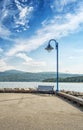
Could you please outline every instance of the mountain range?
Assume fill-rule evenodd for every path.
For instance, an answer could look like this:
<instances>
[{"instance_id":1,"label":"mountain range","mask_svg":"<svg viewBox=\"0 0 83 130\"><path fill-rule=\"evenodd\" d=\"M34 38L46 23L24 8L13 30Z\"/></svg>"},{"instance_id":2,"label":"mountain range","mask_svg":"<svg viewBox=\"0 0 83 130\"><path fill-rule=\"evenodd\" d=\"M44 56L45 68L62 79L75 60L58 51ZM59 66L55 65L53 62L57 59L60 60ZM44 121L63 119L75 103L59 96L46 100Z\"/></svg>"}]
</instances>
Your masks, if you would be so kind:
<instances>
[{"instance_id":1,"label":"mountain range","mask_svg":"<svg viewBox=\"0 0 83 130\"><path fill-rule=\"evenodd\" d=\"M43 81L47 79L52 79L56 78L56 73L54 72L39 72L37 73L27 72L16 70L7 70L9 71L0 72L0 82L39 82ZM63 73L59 73L59 78L63 78L72 77L70 78L74 77L78 77L83 76L83 74L73 74Z\"/></svg>"}]
</instances>

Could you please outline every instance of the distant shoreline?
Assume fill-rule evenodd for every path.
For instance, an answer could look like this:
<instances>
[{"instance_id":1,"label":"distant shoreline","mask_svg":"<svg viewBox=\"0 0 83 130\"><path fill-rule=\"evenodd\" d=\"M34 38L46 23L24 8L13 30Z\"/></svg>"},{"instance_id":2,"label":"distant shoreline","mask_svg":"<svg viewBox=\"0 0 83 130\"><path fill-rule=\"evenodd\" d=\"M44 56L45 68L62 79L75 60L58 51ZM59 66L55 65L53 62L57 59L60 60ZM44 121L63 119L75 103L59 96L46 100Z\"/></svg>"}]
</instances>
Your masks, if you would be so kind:
<instances>
[{"instance_id":1,"label":"distant shoreline","mask_svg":"<svg viewBox=\"0 0 83 130\"><path fill-rule=\"evenodd\" d=\"M8 70L10 71L0 72L0 82L50 82L48 81L52 82L56 82L56 72L39 72L37 73L25 72L14 70ZM71 74L63 73L59 73L59 82L83 82L83 74Z\"/></svg>"},{"instance_id":2,"label":"distant shoreline","mask_svg":"<svg viewBox=\"0 0 83 130\"><path fill-rule=\"evenodd\" d=\"M53 83L53 84L57 82L55 81L56 82L52 82L48 81L50 82L42 81L0 81L0 83L49 83L47 84L51 83L49 84ZM67 83L71 84L72 83L72 84L76 83L83 84L83 82L61 82L60 81L57 83L64 83L62 84Z\"/></svg>"}]
</instances>

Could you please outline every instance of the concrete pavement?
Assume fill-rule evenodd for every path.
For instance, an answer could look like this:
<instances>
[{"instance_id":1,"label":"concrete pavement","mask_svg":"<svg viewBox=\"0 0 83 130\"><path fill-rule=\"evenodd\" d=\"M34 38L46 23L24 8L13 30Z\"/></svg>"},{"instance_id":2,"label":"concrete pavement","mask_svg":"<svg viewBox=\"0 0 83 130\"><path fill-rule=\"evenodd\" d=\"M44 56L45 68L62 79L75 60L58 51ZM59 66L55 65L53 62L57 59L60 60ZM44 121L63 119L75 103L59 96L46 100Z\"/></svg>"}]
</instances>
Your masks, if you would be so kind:
<instances>
[{"instance_id":1,"label":"concrete pavement","mask_svg":"<svg viewBox=\"0 0 83 130\"><path fill-rule=\"evenodd\" d=\"M83 130L83 112L76 108L70 104L55 96L50 95L46 95L28 94L23 94L17 93L19 94L13 93L0 93L0 130Z\"/></svg>"}]
</instances>

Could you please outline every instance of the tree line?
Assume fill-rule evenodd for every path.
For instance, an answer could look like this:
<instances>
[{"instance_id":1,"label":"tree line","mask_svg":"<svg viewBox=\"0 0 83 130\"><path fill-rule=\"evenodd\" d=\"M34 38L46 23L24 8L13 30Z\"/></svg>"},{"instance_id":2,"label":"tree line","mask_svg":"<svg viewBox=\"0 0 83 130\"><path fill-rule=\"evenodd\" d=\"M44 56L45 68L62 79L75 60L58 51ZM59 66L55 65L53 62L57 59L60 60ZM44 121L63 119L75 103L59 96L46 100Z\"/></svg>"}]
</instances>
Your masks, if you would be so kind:
<instances>
[{"instance_id":1,"label":"tree line","mask_svg":"<svg viewBox=\"0 0 83 130\"><path fill-rule=\"evenodd\" d=\"M60 82L83 82L83 76L79 76L77 77L72 77L60 78L57 80ZM51 78L43 80L43 82L56 82L56 78Z\"/></svg>"}]
</instances>

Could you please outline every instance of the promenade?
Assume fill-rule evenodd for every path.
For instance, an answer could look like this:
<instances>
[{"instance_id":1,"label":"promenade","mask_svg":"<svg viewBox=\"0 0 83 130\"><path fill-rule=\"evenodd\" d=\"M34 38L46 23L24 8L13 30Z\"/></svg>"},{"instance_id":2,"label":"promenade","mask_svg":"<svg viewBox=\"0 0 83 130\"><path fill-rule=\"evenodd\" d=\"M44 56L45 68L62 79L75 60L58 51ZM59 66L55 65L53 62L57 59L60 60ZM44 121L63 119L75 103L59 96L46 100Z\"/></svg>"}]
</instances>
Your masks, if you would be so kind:
<instances>
[{"instance_id":1,"label":"promenade","mask_svg":"<svg viewBox=\"0 0 83 130\"><path fill-rule=\"evenodd\" d=\"M29 94L13 93L0 93L0 130L83 130L83 111L77 108L65 101L58 97L50 95Z\"/></svg>"}]
</instances>

